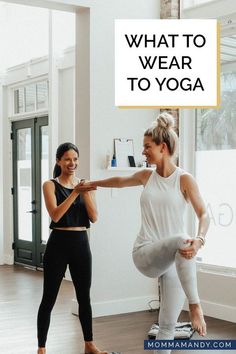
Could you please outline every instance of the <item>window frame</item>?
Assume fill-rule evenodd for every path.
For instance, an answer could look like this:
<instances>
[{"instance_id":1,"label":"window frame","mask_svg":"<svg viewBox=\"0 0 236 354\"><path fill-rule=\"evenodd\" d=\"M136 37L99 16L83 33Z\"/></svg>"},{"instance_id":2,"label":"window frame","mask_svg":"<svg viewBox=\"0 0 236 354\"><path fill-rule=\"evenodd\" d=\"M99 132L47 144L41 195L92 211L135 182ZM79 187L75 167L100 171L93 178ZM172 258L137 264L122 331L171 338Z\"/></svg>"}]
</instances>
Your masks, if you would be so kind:
<instances>
[{"instance_id":1,"label":"window frame","mask_svg":"<svg viewBox=\"0 0 236 354\"><path fill-rule=\"evenodd\" d=\"M48 75L44 75L39 77L38 77L31 80L26 80L16 84L12 85L9 87L10 93L9 98L10 98L9 107L10 117L9 115L10 120L17 119L22 119L26 117L38 115L43 115L48 112L49 108L49 82ZM46 106L47 107L38 109L37 106L38 106L37 97L37 84L45 82L48 83L47 84L47 95ZM26 93L25 95L26 87L30 85L34 85L35 86L34 95L34 110L26 111ZM17 113L15 111L16 106L15 97L15 92L20 89L22 89L23 87L23 112Z\"/></svg>"}]
</instances>

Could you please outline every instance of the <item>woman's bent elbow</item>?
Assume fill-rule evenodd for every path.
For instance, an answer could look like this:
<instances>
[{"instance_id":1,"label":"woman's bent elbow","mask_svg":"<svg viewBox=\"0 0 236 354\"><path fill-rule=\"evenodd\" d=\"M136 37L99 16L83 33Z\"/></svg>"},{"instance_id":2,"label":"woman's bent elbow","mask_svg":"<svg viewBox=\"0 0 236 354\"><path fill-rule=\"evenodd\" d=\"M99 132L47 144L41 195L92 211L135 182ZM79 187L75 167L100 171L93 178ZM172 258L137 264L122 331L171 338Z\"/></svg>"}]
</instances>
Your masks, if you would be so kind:
<instances>
[{"instance_id":1,"label":"woman's bent elbow","mask_svg":"<svg viewBox=\"0 0 236 354\"><path fill-rule=\"evenodd\" d=\"M51 220L55 223L57 223L60 219L56 214L55 216L52 212L52 214L50 214Z\"/></svg>"},{"instance_id":2,"label":"woman's bent elbow","mask_svg":"<svg viewBox=\"0 0 236 354\"><path fill-rule=\"evenodd\" d=\"M55 223L57 223L60 219L59 218L51 217L51 220Z\"/></svg>"},{"instance_id":3,"label":"woman's bent elbow","mask_svg":"<svg viewBox=\"0 0 236 354\"><path fill-rule=\"evenodd\" d=\"M96 214L92 215L89 217L90 222L95 223L98 219L98 215Z\"/></svg>"},{"instance_id":4,"label":"woman's bent elbow","mask_svg":"<svg viewBox=\"0 0 236 354\"><path fill-rule=\"evenodd\" d=\"M90 218L90 222L93 223L95 223L97 220L97 218Z\"/></svg>"}]
</instances>

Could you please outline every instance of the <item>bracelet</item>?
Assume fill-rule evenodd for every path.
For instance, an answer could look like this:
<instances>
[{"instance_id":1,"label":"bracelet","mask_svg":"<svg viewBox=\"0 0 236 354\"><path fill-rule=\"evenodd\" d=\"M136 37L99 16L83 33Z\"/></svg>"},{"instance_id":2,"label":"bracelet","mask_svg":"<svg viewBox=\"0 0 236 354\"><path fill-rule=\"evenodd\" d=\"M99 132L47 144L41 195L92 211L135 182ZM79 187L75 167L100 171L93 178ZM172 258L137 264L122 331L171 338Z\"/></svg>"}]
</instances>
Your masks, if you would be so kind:
<instances>
[{"instance_id":1,"label":"bracelet","mask_svg":"<svg viewBox=\"0 0 236 354\"><path fill-rule=\"evenodd\" d=\"M205 238L205 237L199 235L195 238L198 239L201 241L202 245L203 246L204 246L206 241Z\"/></svg>"}]
</instances>

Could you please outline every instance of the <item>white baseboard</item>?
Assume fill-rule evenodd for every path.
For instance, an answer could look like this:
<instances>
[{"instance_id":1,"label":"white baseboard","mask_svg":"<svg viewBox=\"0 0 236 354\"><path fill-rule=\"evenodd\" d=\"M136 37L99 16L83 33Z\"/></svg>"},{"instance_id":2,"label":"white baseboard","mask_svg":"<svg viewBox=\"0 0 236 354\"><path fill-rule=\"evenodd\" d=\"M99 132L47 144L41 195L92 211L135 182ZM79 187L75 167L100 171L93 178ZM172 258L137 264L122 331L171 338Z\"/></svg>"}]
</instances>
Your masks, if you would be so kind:
<instances>
[{"instance_id":1,"label":"white baseboard","mask_svg":"<svg viewBox=\"0 0 236 354\"><path fill-rule=\"evenodd\" d=\"M4 256L2 252L1 251L0 249L0 265L4 265Z\"/></svg>"},{"instance_id":2,"label":"white baseboard","mask_svg":"<svg viewBox=\"0 0 236 354\"><path fill-rule=\"evenodd\" d=\"M14 263L14 256L9 254L7 255L6 253L4 256L4 264L9 265L13 265Z\"/></svg>"},{"instance_id":3,"label":"white baseboard","mask_svg":"<svg viewBox=\"0 0 236 354\"><path fill-rule=\"evenodd\" d=\"M116 300L112 301L96 302L92 303L93 317L97 317L121 314L149 310L148 303L157 297L153 296L146 296L144 297L140 297L121 299ZM78 315L78 305L76 299L72 299L72 313ZM152 305L152 308L159 308L159 301L155 301Z\"/></svg>"},{"instance_id":4,"label":"white baseboard","mask_svg":"<svg viewBox=\"0 0 236 354\"><path fill-rule=\"evenodd\" d=\"M203 310L205 315L219 319L236 323L236 307L230 306L224 304L214 303L202 300L204 301L200 302L202 303Z\"/></svg>"},{"instance_id":5,"label":"white baseboard","mask_svg":"<svg viewBox=\"0 0 236 354\"><path fill-rule=\"evenodd\" d=\"M236 323L236 307L230 306L224 304L214 303L209 301L203 300L201 300L201 304L203 309L204 315L223 320L231 322ZM185 301L184 310L188 311L188 305Z\"/></svg>"},{"instance_id":6,"label":"white baseboard","mask_svg":"<svg viewBox=\"0 0 236 354\"><path fill-rule=\"evenodd\" d=\"M94 303L92 304L93 312L93 317L107 316L112 315L127 313L142 311L149 309L148 306L148 302L154 299L155 296L151 297L140 297L101 302ZM204 313L207 316L231 322L236 323L236 308L224 304L214 303L207 301L202 300L201 302ZM78 305L76 299L72 299L72 314L78 314ZM155 308L159 308L159 301L155 301ZM184 310L188 311L188 305L185 301Z\"/></svg>"}]
</instances>

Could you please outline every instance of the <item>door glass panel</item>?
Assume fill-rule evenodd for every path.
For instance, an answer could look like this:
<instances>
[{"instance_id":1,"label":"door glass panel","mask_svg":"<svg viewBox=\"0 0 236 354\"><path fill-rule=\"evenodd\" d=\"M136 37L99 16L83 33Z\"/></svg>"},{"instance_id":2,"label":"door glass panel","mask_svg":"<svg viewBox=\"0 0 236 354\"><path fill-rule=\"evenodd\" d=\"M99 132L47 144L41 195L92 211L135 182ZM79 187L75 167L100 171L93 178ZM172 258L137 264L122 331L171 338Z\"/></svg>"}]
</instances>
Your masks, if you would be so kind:
<instances>
[{"instance_id":1,"label":"door glass panel","mask_svg":"<svg viewBox=\"0 0 236 354\"><path fill-rule=\"evenodd\" d=\"M22 240L32 241L32 214L27 212L32 210L32 178L31 171L32 167L31 146L31 128L26 128L17 130L17 187L18 195L17 202L18 224L18 238Z\"/></svg>"},{"instance_id":2,"label":"door glass panel","mask_svg":"<svg viewBox=\"0 0 236 354\"><path fill-rule=\"evenodd\" d=\"M41 139L41 185L47 180L49 179L49 157L48 153L49 149L48 147L49 143L49 130L48 126L42 126L41 129L41 135L40 133ZM41 238L42 242L45 243L47 242L49 235L49 218L48 213L45 206L44 199L42 191L42 187L41 189L41 233L42 231Z\"/></svg>"}]
</instances>

